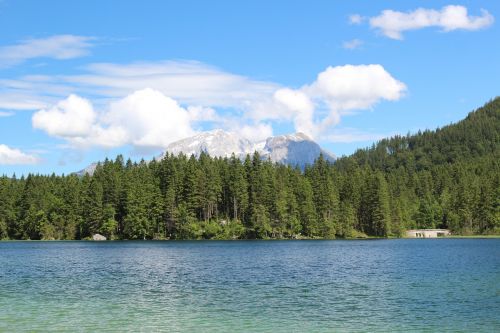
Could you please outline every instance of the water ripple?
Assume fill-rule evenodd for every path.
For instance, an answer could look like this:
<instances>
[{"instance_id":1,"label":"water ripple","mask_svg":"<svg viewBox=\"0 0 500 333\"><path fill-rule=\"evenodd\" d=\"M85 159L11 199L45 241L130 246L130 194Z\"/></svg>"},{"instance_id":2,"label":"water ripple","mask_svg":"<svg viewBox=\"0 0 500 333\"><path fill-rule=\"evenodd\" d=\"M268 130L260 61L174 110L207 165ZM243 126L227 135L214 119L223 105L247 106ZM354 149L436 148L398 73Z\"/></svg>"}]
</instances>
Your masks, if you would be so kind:
<instances>
[{"instance_id":1,"label":"water ripple","mask_svg":"<svg viewBox=\"0 0 500 333\"><path fill-rule=\"evenodd\" d=\"M423 331L449 332L462 331L487 332L500 331L500 239L439 240L302 241L114 242L0 242L0 331L160 332L321 332L344 331L350 332Z\"/></svg>"}]
</instances>

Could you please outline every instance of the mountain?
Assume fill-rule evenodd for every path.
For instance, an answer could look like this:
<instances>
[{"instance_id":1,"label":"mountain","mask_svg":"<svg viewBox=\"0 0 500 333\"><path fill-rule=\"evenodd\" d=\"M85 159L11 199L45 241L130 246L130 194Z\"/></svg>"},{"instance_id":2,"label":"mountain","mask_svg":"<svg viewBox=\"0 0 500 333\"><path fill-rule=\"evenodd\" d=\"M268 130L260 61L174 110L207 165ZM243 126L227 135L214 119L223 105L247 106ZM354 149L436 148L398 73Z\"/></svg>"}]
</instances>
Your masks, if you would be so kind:
<instances>
[{"instance_id":1,"label":"mountain","mask_svg":"<svg viewBox=\"0 0 500 333\"><path fill-rule=\"evenodd\" d=\"M92 163L83 169L77 172L74 172L74 174L80 177L82 177L86 175L87 174L91 176L93 175L96 168L98 164L99 163Z\"/></svg>"},{"instance_id":2,"label":"mountain","mask_svg":"<svg viewBox=\"0 0 500 333\"><path fill-rule=\"evenodd\" d=\"M243 157L247 154L252 154L255 150L254 144L248 140L240 137L234 133L221 130L213 130L211 131L203 132L188 138L182 139L172 143L167 147L165 153L167 152L177 156L181 153L188 156L192 155L199 156L203 152L207 153L212 156L223 157L230 157L233 153L238 157Z\"/></svg>"},{"instance_id":3,"label":"mountain","mask_svg":"<svg viewBox=\"0 0 500 333\"><path fill-rule=\"evenodd\" d=\"M235 133L218 129L205 132L171 143L166 149L165 153L169 153L175 155L182 153L188 156L193 155L198 156L203 152L215 157L229 157L234 153L236 157L243 159L249 154L257 152L261 155L263 159L269 159L274 162L286 164L303 168L307 165L313 164L320 154L323 154L326 160L333 162L336 158L333 154L323 149L315 142L303 133L299 133L270 137L263 141L254 143L241 137Z\"/></svg>"},{"instance_id":4,"label":"mountain","mask_svg":"<svg viewBox=\"0 0 500 333\"><path fill-rule=\"evenodd\" d=\"M176 155L183 154L187 156L195 155L197 158L203 151L213 157L231 157L233 152L237 158L243 160L249 154L251 155L257 151L264 160L269 159L274 162L296 166L298 166L303 169L306 165L312 165L317 158L322 154L326 160L332 162L336 160L335 155L323 149L315 142L305 134L299 133L275 136L267 138L266 140L255 143L241 137L233 132L228 132L217 128L216 130L208 131L171 143L166 149L164 153L159 156L158 160L163 158L166 153ZM86 174L92 176L97 166L96 162L73 174L82 177Z\"/></svg>"},{"instance_id":5,"label":"mountain","mask_svg":"<svg viewBox=\"0 0 500 333\"><path fill-rule=\"evenodd\" d=\"M312 165L317 158L322 154L326 160L333 162L337 158L333 154L323 149L309 137L302 133L298 133L294 134L282 135L266 139L263 149L259 153L265 158L269 158L275 162L292 165L298 165L303 168L306 165ZM255 148L259 148L263 143L259 143Z\"/></svg>"},{"instance_id":6,"label":"mountain","mask_svg":"<svg viewBox=\"0 0 500 333\"><path fill-rule=\"evenodd\" d=\"M354 163L361 166L368 165L372 168L387 172L401 167L418 170L427 170L440 165L448 166L455 163L473 161L481 158L494 156L500 158L500 97L497 97L476 110L469 113L467 117L459 122L442 127L435 130L426 130L404 136L396 136L382 140L368 148L358 150L352 155L339 159L336 163L336 167L346 167Z\"/></svg>"}]
</instances>

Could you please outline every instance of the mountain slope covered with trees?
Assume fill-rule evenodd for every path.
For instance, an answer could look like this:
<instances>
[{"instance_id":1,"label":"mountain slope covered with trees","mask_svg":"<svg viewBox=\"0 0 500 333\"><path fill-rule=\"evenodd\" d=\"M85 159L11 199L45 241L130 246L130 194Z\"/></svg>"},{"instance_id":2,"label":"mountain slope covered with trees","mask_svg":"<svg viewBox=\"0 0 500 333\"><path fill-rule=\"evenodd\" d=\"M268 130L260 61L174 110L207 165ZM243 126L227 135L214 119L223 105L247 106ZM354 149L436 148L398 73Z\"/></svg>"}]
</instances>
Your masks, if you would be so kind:
<instances>
[{"instance_id":1,"label":"mountain slope covered with trees","mask_svg":"<svg viewBox=\"0 0 500 333\"><path fill-rule=\"evenodd\" d=\"M500 98L496 98L457 123L436 130L385 139L369 148L360 150L348 157L342 157L332 164L321 157L305 170L261 160L260 155L247 156L243 162L236 158L213 158L203 153L199 158L166 154L160 161L134 163L119 156L114 160L106 160L98 165L93 176L58 176L30 175L20 178L4 176L0 178L0 239L83 239L99 232L112 239L289 238L305 237L318 238L373 236L401 236L405 229L443 227L459 234L500 234Z\"/></svg>"}]
</instances>

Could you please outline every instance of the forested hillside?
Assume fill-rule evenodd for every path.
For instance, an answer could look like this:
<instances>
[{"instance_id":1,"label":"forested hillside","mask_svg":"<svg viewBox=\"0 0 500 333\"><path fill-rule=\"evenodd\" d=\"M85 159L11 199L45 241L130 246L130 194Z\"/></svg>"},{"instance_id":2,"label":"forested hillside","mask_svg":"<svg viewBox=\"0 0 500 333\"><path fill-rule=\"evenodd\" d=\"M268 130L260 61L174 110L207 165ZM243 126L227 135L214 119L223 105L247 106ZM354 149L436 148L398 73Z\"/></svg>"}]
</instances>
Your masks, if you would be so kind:
<instances>
[{"instance_id":1,"label":"forested hillside","mask_svg":"<svg viewBox=\"0 0 500 333\"><path fill-rule=\"evenodd\" d=\"M314 237L400 236L405 229L443 227L459 234L500 234L500 99L496 98L460 122L437 130L385 139L368 149L360 150L331 164L321 157L311 166L304 170L260 160L260 155L248 156L243 162L236 158L213 158L203 154L199 158L167 155L160 161L133 163L119 156L114 160L106 160L98 166L93 176L54 176L30 175L20 178L6 176L0 177L0 239L82 239L99 232L113 239L283 238Z\"/></svg>"}]
</instances>

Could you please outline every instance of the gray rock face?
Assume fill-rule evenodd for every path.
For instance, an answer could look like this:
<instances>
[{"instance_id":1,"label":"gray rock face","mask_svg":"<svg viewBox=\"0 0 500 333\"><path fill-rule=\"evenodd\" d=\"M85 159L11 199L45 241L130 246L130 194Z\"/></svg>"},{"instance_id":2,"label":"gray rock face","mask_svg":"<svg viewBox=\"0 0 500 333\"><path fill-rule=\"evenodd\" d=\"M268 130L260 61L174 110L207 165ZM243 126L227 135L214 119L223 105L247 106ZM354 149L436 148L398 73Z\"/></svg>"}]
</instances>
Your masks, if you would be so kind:
<instances>
[{"instance_id":1,"label":"gray rock face","mask_svg":"<svg viewBox=\"0 0 500 333\"><path fill-rule=\"evenodd\" d=\"M189 138L172 143L167 147L166 152L176 155L182 153L188 156L193 155L198 156L203 152L207 152L210 156L225 157L229 157L234 153L236 157L241 159L245 158L247 154L252 154L256 151L261 155L263 159L270 159L275 162L296 166L297 165L302 168L309 164L313 164L315 159L322 153L325 159L332 162L335 160L335 156L329 152L324 150L315 142L303 133L300 133L271 137L261 142L253 143L241 137L234 133L226 132L222 130L213 130L215 131L204 132Z\"/></svg>"},{"instance_id":2,"label":"gray rock face","mask_svg":"<svg viewBox=\"0 0 500 333\"><path fill-rule=\"evenodd\" d=\"M93 163L91 164L85 168L75 173L77 176L82 177L86 175L87 174L90 176L92 176L97 166L97 163Z\"/></svg>"},{"instance_id":3,"label":"gray rock face","mask_svg":"<svg viewBox=\"0 0 500 333\"><path fill-rule=\"evenodd\" d=\"M96 241L106 241L107 239L106 237L100 234L94 234L92 237L93 240Z\"/></svg>"},{"instance_id":4,"label":"gray rock face","mask_svg":"<svg viewBox=\"0 0 500 333\"><path fill-rule=\"evenodd\" d=\"M313 163L322 153L325 159L331 162L335 161L335 156L329 152L324 150L315 142L303 133L297 133L295 134L284 135L267 138L263 151L261 153L264 157L269 158L275 162L292 165L293 166L297 165L302 168Z\"/></svg>"}]
</instances>

